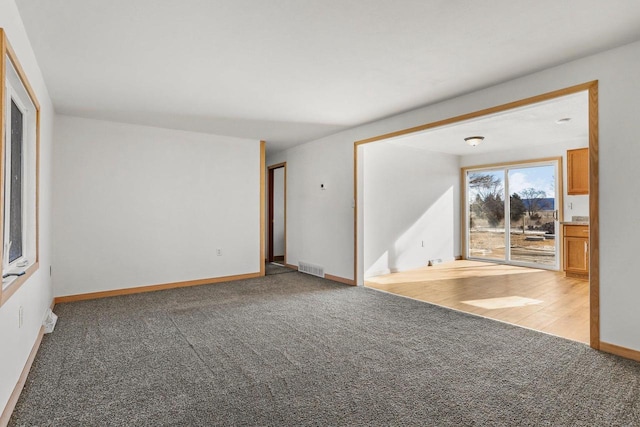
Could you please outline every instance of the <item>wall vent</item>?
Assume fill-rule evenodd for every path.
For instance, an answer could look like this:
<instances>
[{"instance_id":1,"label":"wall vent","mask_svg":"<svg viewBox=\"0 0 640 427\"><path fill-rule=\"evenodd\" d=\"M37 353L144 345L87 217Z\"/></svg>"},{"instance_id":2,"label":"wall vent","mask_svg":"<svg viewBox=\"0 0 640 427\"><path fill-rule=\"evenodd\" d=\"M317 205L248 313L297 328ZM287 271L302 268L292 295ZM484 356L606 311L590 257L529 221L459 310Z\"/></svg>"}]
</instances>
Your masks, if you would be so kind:
<instances>
[{"instance_id":1,"label":"wall vent","mask_svg":"<svg viewBox=\"0 0 640 427\"><path fill-rule=\"evenodd\" d=\"M304 262L299 262L298 271L308 274L323 278L324 278L324 269L323 267Z\"/></svg>"}]
</instances>

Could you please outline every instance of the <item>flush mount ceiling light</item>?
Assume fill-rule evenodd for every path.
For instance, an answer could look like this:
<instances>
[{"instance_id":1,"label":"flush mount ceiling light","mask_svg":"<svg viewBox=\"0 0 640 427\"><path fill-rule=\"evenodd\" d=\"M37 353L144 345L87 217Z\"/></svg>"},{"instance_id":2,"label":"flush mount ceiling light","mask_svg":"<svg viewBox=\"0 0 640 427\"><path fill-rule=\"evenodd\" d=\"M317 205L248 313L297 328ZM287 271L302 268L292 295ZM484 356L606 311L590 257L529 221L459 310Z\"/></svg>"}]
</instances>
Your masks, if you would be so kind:
<instances>
[{"instance_id":1,"label":"flush mount ceiling light","mask_svg":"<svg viewBox=\"0 0 640 427\"><path fill-rule=\"evenodd\" d=\"M571 119L570 117L565 117L567 118L562 118L557 120L556 123L559 124L565 124L572 120Z\"/></svg>"},{"instance_id":2,"label":"flush mount ceiling light","mask_svg":"<svg viewBox=\"0 0 640 427\"><path fill-rule=\"evenodd\" d=\"M464 139L467 144L474 147L480 144L484 139L484 137L482 136L473 136L465 138Z\"/></svg>"}]
</instances>

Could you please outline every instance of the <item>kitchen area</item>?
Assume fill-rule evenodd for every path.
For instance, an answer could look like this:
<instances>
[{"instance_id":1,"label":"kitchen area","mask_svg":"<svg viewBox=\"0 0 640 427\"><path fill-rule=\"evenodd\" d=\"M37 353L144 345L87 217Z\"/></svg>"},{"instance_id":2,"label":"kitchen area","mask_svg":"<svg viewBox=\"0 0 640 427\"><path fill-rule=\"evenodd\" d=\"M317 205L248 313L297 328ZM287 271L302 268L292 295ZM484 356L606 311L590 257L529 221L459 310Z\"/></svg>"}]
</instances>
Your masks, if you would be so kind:
<instances>
[{"instance_id":1,"label":"kitchen area","mask_svg":"<svg viewBox=\"0 0 640 427\"><path fill-rule=\"evenodd\" d=\"M566 159L567 187L567 199L565 203L565 220L561 224L563 235L563 268L566 276L587 280L589 279L589 218L588 214L589 208L589 148L581 148L567 151ZM566 215L573 212L580 213L577 215Z\"/></svg>"}]
</instances>

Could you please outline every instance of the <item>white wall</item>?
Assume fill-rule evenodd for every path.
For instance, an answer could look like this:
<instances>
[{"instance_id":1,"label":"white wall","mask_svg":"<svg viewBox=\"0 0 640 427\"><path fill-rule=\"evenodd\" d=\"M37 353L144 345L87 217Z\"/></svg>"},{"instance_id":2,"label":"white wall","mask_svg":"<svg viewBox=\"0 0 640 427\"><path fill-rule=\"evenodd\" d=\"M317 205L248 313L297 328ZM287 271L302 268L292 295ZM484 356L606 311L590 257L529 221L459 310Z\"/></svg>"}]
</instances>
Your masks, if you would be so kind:
<instances>
[{"instance_id":1,"label":"white wall","mask_svg":"<svg viewBox=\"0 0 640 427\"><path fill-rule=\"evenodd\" d=\"M365 278L391 272L402 271L427 265L428 260L438 259L450 261L460 254L460 174L459 157L390 143L381 142L365 145L363 154L364 258Z\"/></svg>"},{"instance_id":2,"label":"white wall","mask_svg":"<svg viewBox=\"0 0 640 427\"><path fill-rule=\"evenodd\" d=\"M565 213L567 221L572 215L589 216L589 204L587 195L567 196L566 150L588 146L588 140L580 141L465 156L454 156L397 144L382 142L363 145L363 246L364 278L425 266L430 259L452 260L461 253L460 244L460 167L552 157L563 157L563 186Z\"/></svg>"},{"instance_id":3,"label":"white wall","mask_svg":"<svg viewBox=\"0 0 640 427\"><path fill-rule=\"evenodd\" d=\"M273 246L274 256L285 256L285 170L282 166L281 168L274 169L274 215L273 236L274 242Z\"/></svg>"},{"instance_id":4,"label":"white wall","mask_svg":"<svg viewBox=\"0 0 640 427\"><path fill-rule=\"evenodd\" d=\"M260 272L259 236L260 144L256 141L63 116L56 116L55 140L54 253L53 274L55 295L59 296ZM218 248L222 249L222 256L215 255Z\"/></svg>"},{"instance_id":5,"label":"white wall","mask_svg":"<svg viewBox=\"0 0 640 427\"><path fill-rule=\"evenodd\" d=\"M640 41L625 46L545 70L463 96L335 134L271 156L270 162L287 161L289 186L288 225L288 255L294 265L299 260L323 265L328 273L353 279L353 257L354 225L352 208L353 192L353 143L358 140L491 107L594 80L599 80L600 194L601 340L640 351L640 336L637 332L640 316L637 303L640 299L640 287L636 286L640 271L640 264L635 262L636 246L640 238L640 228L631 226L634 220L632 213L640 210L640 198L628 196L627 182L640 157L640 147L636 137L640 132L640 122L636 117L640 107L640 73L629 72L640 68ZM319 192L319 183L324 180L331 184L327 191Z\"/></svg>"},{"instance_id":6,"label":"white wall","mask_svg":"<svg viewBox=\"0 0 640 427\"><path fill-rule=\"evenodd\" d=\"M562 157L563 177L563 197L564 221L571 220L571 216L589 216L589 195L567 195L567 160L566 151L572 149L588 147L588 140L580 142L571 142L563 144L547 145L484 154L461 156L460 161L461 167L477 166L495 163L517 161L531 159L551 157Z\"/></svg>"},{"instance_id":7,"label":"white wall","mask_svg":"<svg viewBox=\"0 0 640 427\"><path fill-rule=\"evenodd\" d=\"M276 164L287 160L287 264L298 265L299 261L308 262L325 267L325 273L346 278L353 277L353 168L353 145L340 138L334 140L330 138L318 143L300 145L285 152L268 155L267 165ZM325 185L326 190L321 190L321 184ZM292 235L289 230L295 230Z\"/></svg>"},{"instance_id":8,"label":"white wall","mask_svg":"<svg viewBox=\"0 0 640 427\"><path fill-rule=\"evenodd\" d=\"M53 121L54 114L53 107L38 65L25 31L17 9L13 0L0 0L0 25L6 32L8 38L23 68L41 106L39 221L39 269L0 309L0 341L2 349L0 353L0 412L4 408L16 384L39 332L45 312L52 302L53 295L49 269L51 262L51 205L52 189L51 168ZM23 306L23 326L18 328L18 311Z\"/></svg>"}]
</instances>

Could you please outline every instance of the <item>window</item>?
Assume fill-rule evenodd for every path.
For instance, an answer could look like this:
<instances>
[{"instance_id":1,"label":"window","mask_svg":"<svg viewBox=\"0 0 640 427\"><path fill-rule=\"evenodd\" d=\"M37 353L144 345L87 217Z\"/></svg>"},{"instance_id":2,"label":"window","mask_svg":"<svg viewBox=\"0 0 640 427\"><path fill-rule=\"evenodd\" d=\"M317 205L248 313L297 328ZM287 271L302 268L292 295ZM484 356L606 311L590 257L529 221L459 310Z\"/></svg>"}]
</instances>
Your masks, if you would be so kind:
<instances>
[{"instance_id":1,"label":"window","mask_svg":"<svg viewBox=\"0 0 640 427\"><path fill-rule=\"evenodd\" d=\"M0 135L2 143L1 149L2 159L0 178L1 182L0 188L2 204L1 208L2 218L0 222L2 241L1 254L2 287L0 291L0 305L4 303L38 267L38 220L37 216L38 176L38 159L39 105L19 63L6 39L4 32L0 28L0 43L3 65L0 83L2 126Z\"/></svg>"},{"instance_id":2,"label":"window","mask_svg":"<svg viewBox=\"0 0 640 427\"><path fill-rule=\"evenodd\" d=\"M23 257L23 238L24 234L22 217L23 207L23 155L22 157L24 138L23 122L24 112L18 106L15 99L10 99L11 106L8 110L9 116L7 120L8 126L8 141L5 145L5 201L4 248L8 261L5 265L13 263Z\"/></svg>"}]
</instances>

